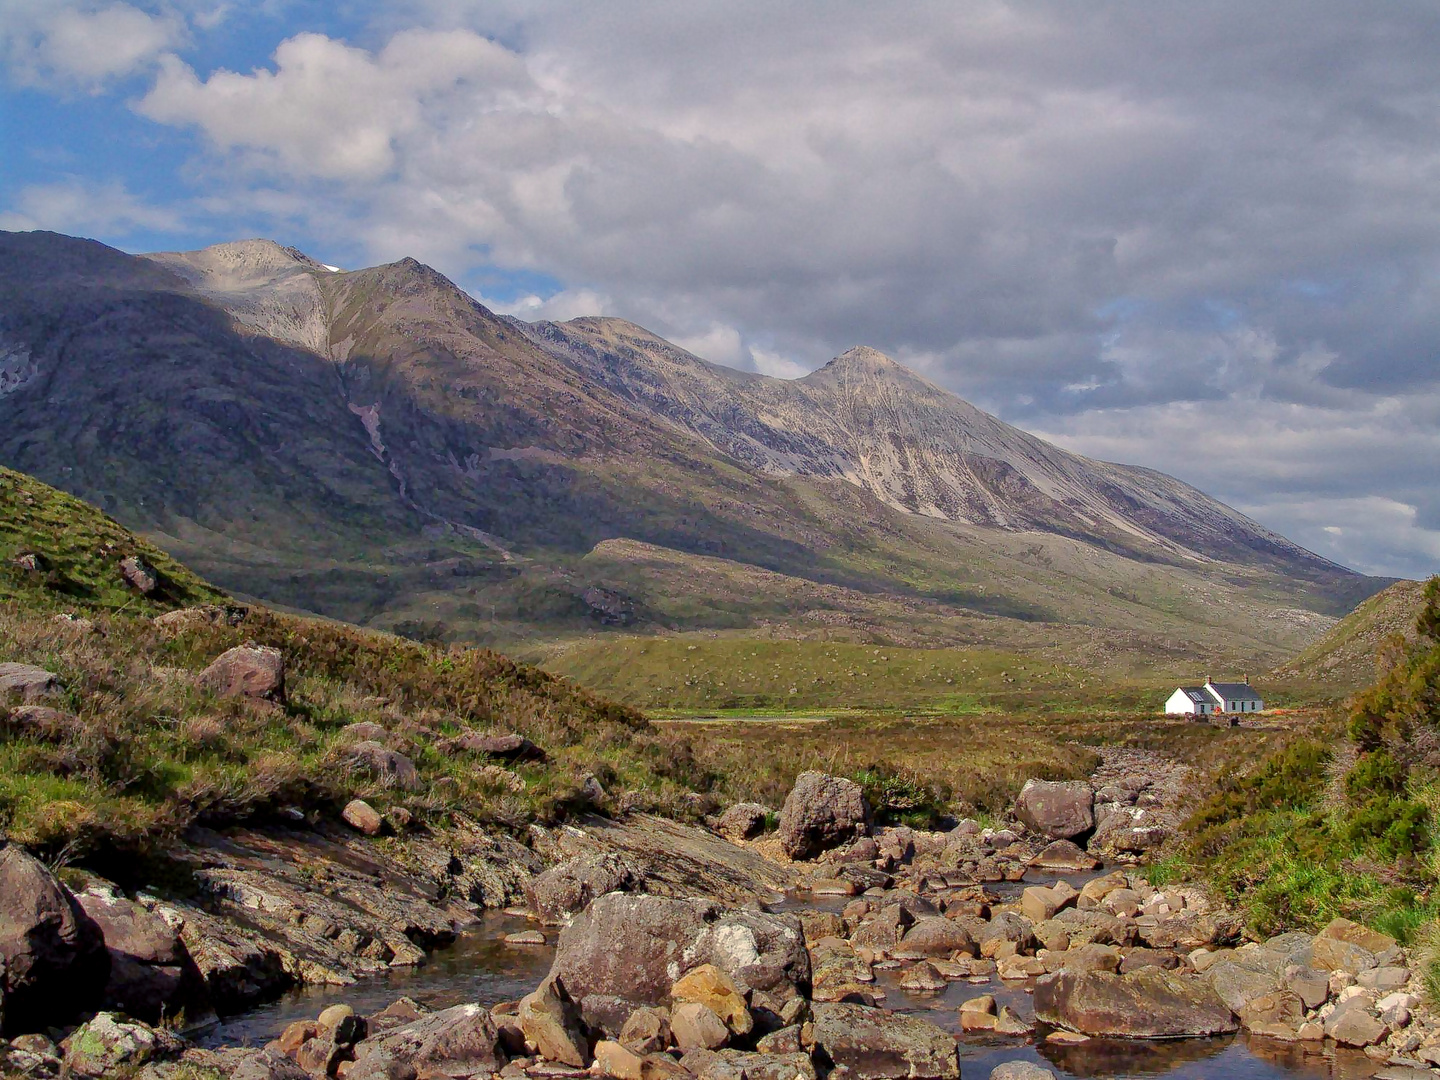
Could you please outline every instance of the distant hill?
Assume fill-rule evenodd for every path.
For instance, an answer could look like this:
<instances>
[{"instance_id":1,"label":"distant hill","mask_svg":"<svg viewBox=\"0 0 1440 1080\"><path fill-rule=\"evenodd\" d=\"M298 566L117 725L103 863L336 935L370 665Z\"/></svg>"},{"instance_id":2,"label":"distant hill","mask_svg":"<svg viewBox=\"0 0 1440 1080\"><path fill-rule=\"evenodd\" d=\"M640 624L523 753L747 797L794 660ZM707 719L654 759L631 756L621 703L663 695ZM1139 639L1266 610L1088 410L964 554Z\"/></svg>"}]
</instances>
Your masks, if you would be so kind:
<instances>
[{"instance_id":1,"label":"distant hill","mask_svg":"<svg viewBox=\"0 0 1440 1080\"><path fill-rule=\"evenodd\" d=\"M1278 661L1314 640L1337 617L1384 584L1322 559L1170 476L1071 455L990 416L871 349L855 348L803 380L787 381L721 368L619 319L527 324L491 313L435 271L412 260L341 273L271 241L251 240L183 253L137 256L55 233L0 234L0 461L89 499L234 593L427 639L482 642L513 648L614 633L748 632L922 646L977 645L1058 652L1098 640L1097 663L1195 668Z\"/></svg>"},{"instance_id":2,"label":"distant hill","mask_svg":"<svg viewBox=\"0 0 1440 1080\"><path fill-rule=\"evenodd\" d=\"M1272 673L1274 678L1290 682L1302 682L1340 693L1349 693L1372 683L1376 677L1377 649L1387 637L1398 633L1413 641L1415 637L1415 619L1421 608L1424 588L1424 582L1406 580L1395 583L1368 599L1338 623L1319 640Z\"/></svg>"}]
</instances>

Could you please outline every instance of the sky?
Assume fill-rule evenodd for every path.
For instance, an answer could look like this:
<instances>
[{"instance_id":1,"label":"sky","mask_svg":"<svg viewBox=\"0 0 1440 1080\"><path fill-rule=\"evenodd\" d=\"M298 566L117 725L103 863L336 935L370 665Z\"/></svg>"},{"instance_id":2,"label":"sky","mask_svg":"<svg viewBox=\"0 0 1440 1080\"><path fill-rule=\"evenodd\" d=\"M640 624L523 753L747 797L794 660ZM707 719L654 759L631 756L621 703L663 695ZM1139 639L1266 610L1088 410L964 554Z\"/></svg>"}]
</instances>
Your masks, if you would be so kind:
<instances>
[{"instance_id":1,"label":"sky","mask_svg":"<svg viewBox=\"0 0 1440 1080\"><path fill-rule=\"evenodd\" d=\"M877 348L1004 419L1089 456L1155 467L1191 483L1321 554L1366 573L1418 577L1440 571L1440 6L1431 1L1219 0L1201 5L1086 0L870 3L859 0L393 0L0 0L0 229L53 228L141 252L264 235L346 268L416 256L495 309L526 317L625 316L719 363L795 378L857 343Z\"/></svg>"}]
</instances>

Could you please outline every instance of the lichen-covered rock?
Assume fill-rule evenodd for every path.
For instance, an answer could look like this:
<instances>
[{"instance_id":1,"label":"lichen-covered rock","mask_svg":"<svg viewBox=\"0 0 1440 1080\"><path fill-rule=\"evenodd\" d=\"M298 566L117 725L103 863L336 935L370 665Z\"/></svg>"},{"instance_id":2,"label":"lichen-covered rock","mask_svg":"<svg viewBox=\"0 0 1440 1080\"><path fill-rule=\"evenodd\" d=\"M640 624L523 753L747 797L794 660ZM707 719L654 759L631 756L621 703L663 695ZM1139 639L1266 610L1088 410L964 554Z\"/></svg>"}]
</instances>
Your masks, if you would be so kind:
<instances>
[{"instance_id":1,"label":"lichen-covered rock","mask_svg":"<svg viewBox=\"0 0 1440 1080\"><path fill-rule=\"evenodd\" d=\"M534 877L525 886L526 897L531 909L543 922L562 925L596 898L610 892L634 892L644 890L644 877L627 859L608 852L597 855L579 857L553 867Z\"/></svg>"},{"instance_id":2,"label":"lichen-covered rock","mask_svg":"<svg viewBox=\"0 0 1440 1080\"><path fill-rule=\"evenodd\" d=\"M150 1062L177 1056L183 1048L183 1042L170 1033L110 1012L101 1012L73 1032L64 1042L64 1059L66 1067L72 1074L84 1077L111 1077L127 1069L135 1069Z\"/></svg>"},{"instance_id":3,"label":"lichen-covered rock","mask_svg":"<svg viewBox=\"0 0 1440 1080\"><path fill-rule=\"evenodd\" d=\"M810 858L822 851L839 845L868 831L871 820L871 811L860 787L852 781L810 770L799 775L783 806L779 822L779 836L783 851L792 859Z\"/></svg>"},{"instance_id":4,"label":"lichen-covered rock","mask_svg":"<svg viewBox=\"0 0 1440 1080\"><path fill-rule=\"evenodd\" d=\"M347 1072L347 1080L395 1080L407 1066L411 1077L421 1073L464 1080L490 1076L505 1065L505 1056L499 1045L499 1033L487 1010L476 1004L465 1004L425 1015L402 1026L369 1038L358 1045L354 1063Z\"/></svg>"},{"instance_id":5,"label":"lichen-covered rock","mask_svg":"<svg viewBox=\"0 0 1440 1080\"><path fill-rule=\"evenodd\" d=\"M278 648L255 645L243 645L226 650L200 674L200 684L221 697L243 697L283 704L285 700L285 663L283 655Z\"/></svg>"},{"instance_id":6,"label":"lichen-covered rock","mask_svg":"<svg viewBox=\"0 0 1440 1080\"><path fill-rule=\"evenodd\" d=\"M1094 829L1094 790L1088 783L1081 781L1059 782L1028 779L1016 799L1014 810L1016 817L1032 831L1050 838L1071 840Z\"/></svg>"}]
</instances>

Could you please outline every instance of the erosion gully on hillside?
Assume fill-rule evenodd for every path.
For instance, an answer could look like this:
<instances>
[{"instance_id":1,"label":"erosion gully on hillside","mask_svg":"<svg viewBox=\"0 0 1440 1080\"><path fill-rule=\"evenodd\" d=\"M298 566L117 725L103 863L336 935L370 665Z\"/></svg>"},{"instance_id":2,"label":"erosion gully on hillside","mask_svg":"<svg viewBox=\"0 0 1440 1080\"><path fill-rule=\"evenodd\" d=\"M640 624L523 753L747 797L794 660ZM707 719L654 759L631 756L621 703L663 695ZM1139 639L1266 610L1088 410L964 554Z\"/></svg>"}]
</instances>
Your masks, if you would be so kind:
<instances>
[{"instance_id":1,"label":"erosion gully on hillside","mask_svg":"<svg viewBox=\"0 0 1440 1080\"><path fill-rule=\"evenodd\" d=\"M1172 834L1188 770L1150 752L1109 750L1091 783L1027 783L1008 827L988 830L968 821L945 833L872 826L861 790L848 780L810 772L799 777L774 832L766 832L767 808L741 803L700 828L646 816L532 830L532 848L497 843L485 852L486 874L455 855L447 871L469 883L469 896L424 894L424 844L382 846L321 830L197 837L212 885L205 911L141 899L147 910L177 924L216 1001L250 955L252 975L270 963L309 983L191 1032L188 1043L114 1013L102 1013L65 1039L65 1064L78 1075L231 1076L241 1080L417 1080L421 1077L614 1077L618 1080L883 1080L909 1078L1088 1076L1421 1078L1440 1060L1440 1024L1423 1003L1403 949L1381 934L1338 920L1319 935L1293 934L1242 944L1241 923L1194 886L1152 887L1140 864ZM436 911L488 898L509 907L487 912L426 958L384 944L388 933L440 942ZM56 1075L59 1052L40 1035L12 1043L10 1062L36 1076ZM330 967L315 940L372 962ZM98 897L94 884L81 898L88 913Z\"/></svg>"}]
</instances>

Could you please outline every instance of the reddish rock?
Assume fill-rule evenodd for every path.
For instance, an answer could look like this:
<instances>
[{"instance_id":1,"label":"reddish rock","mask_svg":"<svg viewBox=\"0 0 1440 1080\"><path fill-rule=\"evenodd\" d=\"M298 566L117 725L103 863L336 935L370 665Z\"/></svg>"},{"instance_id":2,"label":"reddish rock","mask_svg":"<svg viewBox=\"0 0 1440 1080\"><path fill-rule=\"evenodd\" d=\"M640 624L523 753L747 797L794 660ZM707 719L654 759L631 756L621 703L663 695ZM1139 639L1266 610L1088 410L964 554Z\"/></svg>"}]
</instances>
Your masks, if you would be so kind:
<instances>
[{"instance_id":1,"label":"reddish rock","mask_svg":"<svg viewBox=\"0 0 1440 1080\"><path fill-rule=\"evenodd\" d=\"M202 672L200 678L201 685L222 697L245 697L285 704L285 664L283 655L279 649L267 646L245 645L227 650Z\"/></svg>"}]
</instances>

